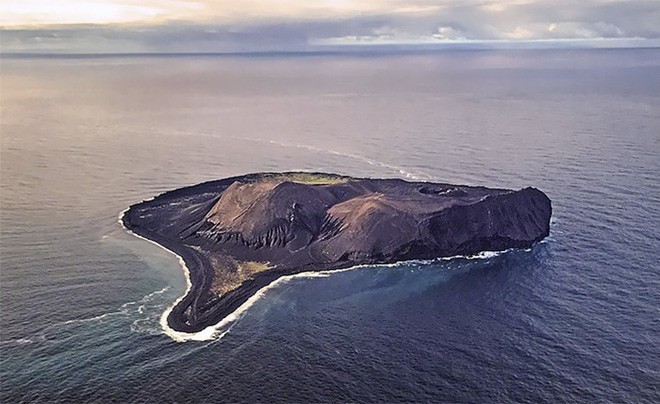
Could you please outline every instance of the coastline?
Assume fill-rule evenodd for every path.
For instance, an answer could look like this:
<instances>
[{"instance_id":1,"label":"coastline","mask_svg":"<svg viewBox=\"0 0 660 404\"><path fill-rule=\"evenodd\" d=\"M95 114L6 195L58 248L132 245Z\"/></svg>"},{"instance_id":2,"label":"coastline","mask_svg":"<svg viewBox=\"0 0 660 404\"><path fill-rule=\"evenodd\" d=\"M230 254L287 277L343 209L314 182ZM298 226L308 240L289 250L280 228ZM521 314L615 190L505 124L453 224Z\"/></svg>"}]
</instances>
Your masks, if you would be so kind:
<instances>
[{"instance_id":1,"label":"coastline","mask_svg":"<svg viewBox=\"0 0 660 404\"><path fill-rule=\"evenodd\" d=\"M190 274L190 270L186 261L183 256L161 244L126 227L124 220L124 216L130 209L130 207L120 212L118 216L118 222L126 232L140 239L155 245L175 256L178 260L183 271L186 282L186 288L183 294L174 301L162 314L159 322L164 333L176 342L199 341L207 341L219 339L229 331L221 332L222 328L239 319L239 316L261 298L265 292L281 283L297 277L325 277L330 272L349 270L365 266L356 266L353 268L344 268L333 271L319 271L328 273L322 274L317 271L302 272L290 275L286 275L276 278L271 282L260 288L236 309L222 318L219 322L207 326L203 329L199 331L191 333L175 330L169 325L168 318L175 307L190 295L193 285ZM150 200L145 200L140 203L148 202Z\"/></svg>"},{"instance_id":2,"label":"coastline","mask_svg":"<svg viewBox=\"0 0 660 404\"><path fill-rule=\"evenodd\" d=\"M196 340L200 341L205 340L212 339L213 337L202 339L205 335L201 336L195 334L179 332L171 328L167 322L167 318L174 307L188 295L192 287L192 284L190 278L190 272L186 263L182 256L153 240L147 238L126 227L124 223L124 216L130 209L130 207L120 212L118 216L118 222L127 233L133 236L153 244L173 255L176 256L183 271L186 282L186 289L183 295L176 299L162 314L160 320L160 325L164 332L174 340L178 342L184 342L190 340ZM149 201L147 200L140 202L143 203Z\"/></svg>"},{"instance_id":3,"label":"coastline","mask_svg":"<svg viewBox=\"0 0 660 404\"><path fill-rule=\"evenodd\" d=\"M259 289L237 308L222 318L219 322L207 326L202 330L192 333L174 330L168 323L168 317L177 305L189 296L193 286L188 265L183 257L175 251L126 227L124 220L125 213L129 211L130 207L119 213L118 222L127 233L153 244L176 256L183 271L186 282L186 289L183 294L174 301L162 314L159 321L164 333L176 342L199 341L210 341L222 338L229 330L222 332L223 328L235 321L265 294L270 289L296 278L302 278L327 277L334 273L370 268L392 267L414 263L425 264L431 264L438 261L449 261L457 259L489 259L513 251L522 251L529 252L533 248L512 248L500 251L483 251L472 256L459 255L447 257L439 257L428 260L405 260L392 263L351 265L343 268L312 270L278 277ZM544 243L545 239L539 242Z\"/></svg>"},{"instance_id":4,"label":"coastline","mask_svg":"<svg viewBox=\"0 0 660 404\"><path fill-rule=\"evenodd\" d=\"M333 272L367 267L399 265L406 262L428 263L459 258L487 258L512 249L528 249L548 235L551 212L551 202L541 191L529 187L516 191L463 186L457 195L433 197L434 186L444 189L453 185L406 181L398 179L361 179L322 173L287 172L283 173L258 173L210 181L169 191L132 205L119 213L118 220L124 229L137 237L147 240L176 255L183 269L186 282L185 292L168 307L160 318L161 329L173 339L180 342L192 340L204 341L216 338L226 325L234 321L270 288L297 277L321 277ZM206 216L218 203L219 197L235 183L246 184L282 178L281 195L310 192L313 197L330 199L338 206L343 199L339 195L359 195L383 190L395 198L410 194L412 198L405 208L414 210L417 203L434 203L441 213L455 198L469 198L445 213L439 214L429 210L426 239L393 239L390 249L376 255L368 253L376 244L355 245L348 230L343 238L334 238L329 250L321 250L331 258L307 256L311 250L300 249L292 256L283 246L289 236L300 233L301 240L311 233L305 233L319 224L303 215L290 227L277 227L261 234L261 239L246 240L236 234L226 246L208 232ZM211 254L202 246L212 249L222 246L221 254L228 254L230 260L238 254L241 260L277 262L273 268L240 278L240 284L222 295L212 292L218 270ZM327 185L342 190L337 194L328 193L302 184L330 181ZM488 221L488 227L461 227L464 217ZM395 227L410 214L403 210L402 216L392 215L384 230ZM272 207L285 211L289 208L282 197L273 196ZM362 223L373 232L379 224L368 218ZM320 232L333 232L333 224L323 223ZM231 192L243 192L244 185L236 185ZM448 236L441 229L457 229ZM351 178L350 182L343 181L331 182L337 179ZM346 200L364 202L353 196ZM313 247L325 242L321 237ZM514 227L510 226L511 219L519 224ZM491 218L492 208L497 213ZM315 212L316 218L324 212ZM479 232L487 232L485 237Z\"/></svg>"},{"instance_id":5,"label":"coastline","mask_svg":"<svg viewBox=\"0 0 660 404\"><path fill-rule=\"evenodd\" d=\"M124 220L124 216L130 209L130 207L120 212L118 218L118 222L127 233L135 237L155 245L176 257L183 271L186 284L186 288L183 294L171 303L162 314L159 321L161 327L164 333L176 342L199 341L208 341L221 338L226 333L221 333L220 329L238 318L237 311L243 312L257 300L252 301L245 307L241 307L221 320L219 323L210 325L199 331L192 333L178 331L169 326L168 319L170 314L177 305L189 296L193 286L188 265L183 257L175 251L170 249L165 246L134 231L126 227ZM150 200L145 200L140 203L148 202Z\"/></svg>"}]
</instances>

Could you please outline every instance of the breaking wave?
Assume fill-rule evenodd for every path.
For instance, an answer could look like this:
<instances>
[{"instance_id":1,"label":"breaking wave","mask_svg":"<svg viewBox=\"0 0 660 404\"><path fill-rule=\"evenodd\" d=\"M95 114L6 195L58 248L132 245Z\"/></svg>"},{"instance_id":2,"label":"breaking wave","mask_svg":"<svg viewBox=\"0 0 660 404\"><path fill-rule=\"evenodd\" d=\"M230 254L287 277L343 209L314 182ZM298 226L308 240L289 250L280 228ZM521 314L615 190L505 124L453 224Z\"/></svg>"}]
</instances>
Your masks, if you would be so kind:
<instances>
[{"instance_id":1,"label":"breaking wave","mask_svg":"<svg viewBox=\"0 0 660 404\"><path fill-rule=\"evenodd\" d=\"M510 249L502 251L486 251L470 256L459 255L459 256L437 258L430 260L412 260L386 264L357 265L352 267L333 270L303 272L291 275L282 276L260 289L234 311L217 323L209 326L198 332L192 333L177 331L169 326L167 319L174 308L189 292L192 287L189 270L183 258L179 255L154 241L141 236L126 228L123 223L122 217L128 209L120 212L118 221L127 232L162 248L177 257L183 270L186 281L186 289L183 295L174 301L162 314L160 318L160 325L164 333L177 342L219 340L231 330L229 326L237 320L270 290L293 279L302 278L321 278L330 276L330 274L368 268L393 267L415 264L425 265L457 259L474 259L478 260L494 258L515 249Z\"/></svg>"}]
</instances>

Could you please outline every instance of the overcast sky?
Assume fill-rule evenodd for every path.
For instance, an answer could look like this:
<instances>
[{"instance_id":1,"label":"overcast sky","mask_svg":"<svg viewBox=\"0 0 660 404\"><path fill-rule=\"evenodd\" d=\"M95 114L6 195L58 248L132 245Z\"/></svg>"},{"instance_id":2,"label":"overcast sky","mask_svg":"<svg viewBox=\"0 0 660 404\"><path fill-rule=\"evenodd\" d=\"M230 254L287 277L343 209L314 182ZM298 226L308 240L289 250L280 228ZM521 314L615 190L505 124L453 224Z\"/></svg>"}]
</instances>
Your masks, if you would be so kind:
<instances>
[{"instance_id":1,"label":"overcast sky","mask_svg":"<svg viewBox=\"0 0 660 404\"><path fill-rule=\"evenodd\" d=\"M501 1L479 0L374 0L368 1L346 0L231 0L0 0L0 39L3 52L197 52L292 51L315 49L331 46L391 44L405 45L422 44L431 45L462 44L476 42L519 44L554 41L565 44L577 43L601 46L660 46L660 0L509 0Z\"/></svg>"}]
</instances>

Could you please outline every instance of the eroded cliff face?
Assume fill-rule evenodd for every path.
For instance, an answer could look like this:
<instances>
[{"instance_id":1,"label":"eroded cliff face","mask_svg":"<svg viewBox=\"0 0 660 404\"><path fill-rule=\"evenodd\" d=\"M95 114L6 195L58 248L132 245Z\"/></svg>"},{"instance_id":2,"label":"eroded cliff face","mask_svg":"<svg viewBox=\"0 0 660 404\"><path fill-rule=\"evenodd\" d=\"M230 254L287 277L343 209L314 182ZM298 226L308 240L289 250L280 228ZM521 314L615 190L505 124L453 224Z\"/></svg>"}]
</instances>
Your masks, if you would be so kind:
<instances>
[{"instance_id":1,"label":"eroded cliff face","mask_svg":"<svg viewBox=\"0 0 660 404\"><path fill-rule=\"evenodd\" d=\"M328 263L341 260L388 261L406 258L427 258L450 255L475 253L484 250L499 250L512 247L526 247L548 235L551 210L550 201L543 193L532 188L516 191L409 182L398 180L367 180L357 179L335 184L303 184L276 178L253 182L235 182L226 189L200 223L199 228L188 240L204 249L222 250L246 259L255 253L274 264L301 265L318 262Z\"/></svg>"},{"instance_id":2,"label":"eroded cliff face","mask_svg":"<svg viewBox=\"0 0 660 404\"><path fill-rule=\"evenodd\" d=\"M124 220L128 227L150 238L157 237L168 243L168 248L182 249L199 261L198 266L204 274L196 287L199 298L180 304L179 316L184 320L172 322L191 329L217 316L218 307L230 308L243 301L261 285L283 275L307 270L335 268L365 263L385 263L411 259L423 259L529 247L549 234L551 203L547 196L537 189L527 188L518 191L385 179L360 179L324 174L288 173L266 173L216 181L166 193L150 201L131 207Z\"/></svg>"}]
</instances>

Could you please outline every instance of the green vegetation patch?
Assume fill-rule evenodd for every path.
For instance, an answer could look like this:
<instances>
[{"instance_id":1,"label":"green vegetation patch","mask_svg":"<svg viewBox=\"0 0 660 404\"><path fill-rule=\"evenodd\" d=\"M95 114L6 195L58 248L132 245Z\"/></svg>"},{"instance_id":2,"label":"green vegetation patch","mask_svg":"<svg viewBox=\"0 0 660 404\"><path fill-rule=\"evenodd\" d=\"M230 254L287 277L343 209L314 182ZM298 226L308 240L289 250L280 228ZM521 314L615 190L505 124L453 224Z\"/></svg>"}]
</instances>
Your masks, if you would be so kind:
<instances>
[{"instance_id":1,"label":"green vegetation patch","mask_svg":"<svg viewBox=\"0 0 660 404\"><path fill-rule=\"evenodd\" d=\"M213 256L207 256L214 270L214 277L211 288L212 292L219 296L223 295L228 292L235 289L240 286L242 282L253 277L255 275L274 267L269 262L245 261L239 261L227 256Z\"/></svg>"},{"instance_id":2,"label":"green vegetation patch","mask_svg":"<svg viewBox=\"0 0 660 404\"><path fill-rule=\"evenodd\" d=\"M350 177L333 174L317 173L294 172L289 173L273 174L265 174L263 178L265 180L287 181L292 182L310 185L328 185L348 182L354 178Z\"/></svg>"}]
</instances>

